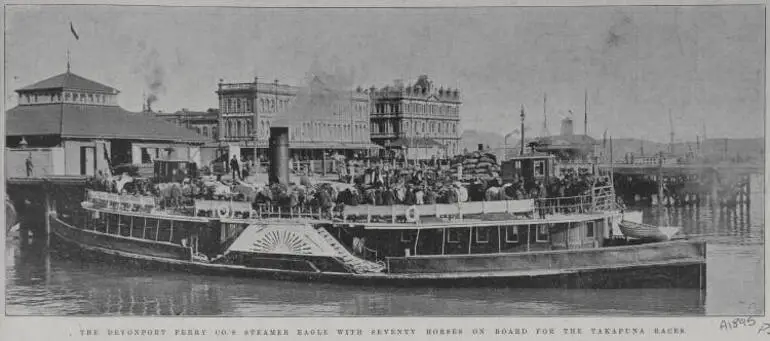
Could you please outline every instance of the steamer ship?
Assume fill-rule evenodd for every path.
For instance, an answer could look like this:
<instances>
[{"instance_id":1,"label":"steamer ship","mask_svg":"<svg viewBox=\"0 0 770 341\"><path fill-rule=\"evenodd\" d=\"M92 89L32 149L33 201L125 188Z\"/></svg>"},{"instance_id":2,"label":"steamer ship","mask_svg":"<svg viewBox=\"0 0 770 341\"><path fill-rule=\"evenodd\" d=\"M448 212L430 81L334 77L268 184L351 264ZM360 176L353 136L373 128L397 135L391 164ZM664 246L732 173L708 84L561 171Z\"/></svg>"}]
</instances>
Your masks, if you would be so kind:
<instances>
[{"instance_id":1,"label":"steamer ship","mask_svg":"<svg viewBox=\"0 0 770 341\"><path fill-rule=\"evenodd\" d=\"M148 267L197 273L293 280L393 286L484 286L582 288L648 288L671 287L706 289L706 242L666 234L666 239L623 235L622 221L641 223L638 212L626 212L617 204L613 186L594 186L588 193L573 197L467 202L422 205L348 206L334 212L311 207L286 209L276 205L226 200L196 200L189 206L162 206L157 197L128 195L91 190L75 194L53 188L52 202L46 216L52 236L62 251L103 261L108 260ZM272 127L270 139L270 182L288 184L288 128ZM532 162L532 156L519 161Z\"/></svg>"}]
</instances>

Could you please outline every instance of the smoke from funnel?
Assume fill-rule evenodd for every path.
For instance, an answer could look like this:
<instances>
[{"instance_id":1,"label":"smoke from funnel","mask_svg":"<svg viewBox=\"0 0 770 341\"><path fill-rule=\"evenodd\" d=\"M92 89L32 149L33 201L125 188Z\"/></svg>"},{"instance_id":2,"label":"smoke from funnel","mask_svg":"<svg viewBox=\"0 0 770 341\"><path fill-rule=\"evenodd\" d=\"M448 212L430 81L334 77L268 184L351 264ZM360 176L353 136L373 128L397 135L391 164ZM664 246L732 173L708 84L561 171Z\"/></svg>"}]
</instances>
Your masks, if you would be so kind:
<instances>
[{"instance_id":1,"label":"smoke from funnel","mask_svg":"<svg viewBox=\"0 0 770 341\"><path fill-rule=\"evenodd\" d=\"M142 60L141 65L138 66L139 70L136 71L143 73L148 94L146 100L147 107L151 112L151 107L154 102L158 101L159 97L164 94L166 89L164 84L165 76L165 70L160 60L160 54L154 47Z\"/></svg>"},{"instance_id":2,"label":"smoke from funnel","mask_svg":"<svg viewBox=\"0 0 770 341\"><path fill-rule=\"evenodd\" d=\"M327 71L321 68L316 60L306 75L304 83L299 89L297 94L287 111L279 115L273 123L274 126L288 127L294 122L306 122L312 120L321 120L334 119L340 112L340 108L350 103L354 81L354 70L341 67L333 67Z\"/></svg>"}]
</instances>

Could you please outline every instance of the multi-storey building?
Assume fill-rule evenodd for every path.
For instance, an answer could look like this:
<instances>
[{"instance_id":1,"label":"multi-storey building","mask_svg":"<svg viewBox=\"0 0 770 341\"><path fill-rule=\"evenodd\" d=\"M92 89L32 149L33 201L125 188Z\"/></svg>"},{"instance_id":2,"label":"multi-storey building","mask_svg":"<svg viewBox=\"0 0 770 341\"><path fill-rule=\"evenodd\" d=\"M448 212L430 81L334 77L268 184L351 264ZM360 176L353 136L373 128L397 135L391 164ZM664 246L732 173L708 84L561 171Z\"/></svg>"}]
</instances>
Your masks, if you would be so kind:
<instances>
[{"instance_id":1,"label":"multi-storey building","mask_svg":"<svg viewBox=\"0 0 770 341\"><path fill-rule=\"evenodd\" d=\"M424 75L419 77L414 84L405 85L397 80L393 86L387 86L380 89L371 88L370 93L374 109L371 114L371 131L372 141L388 149L422 149L439 146L439 156L450 156L460 153L460 146L461 130L459 112L461 101L459 90L441 87L436 88L428 77Z\"/></svg>"},{"instance_id":2,"label":"multi-storey building","mask_svg":"<svg viewBox=\"0 0 770 341\"><path fill-rule=\"evenodd\" d=\"M314 77L305 88L281 84L276 80L271 83L259 82L257 78L251 83L219 83L217 93L219 97L218 139L221 143L240 150L240 154L248 157L265 155L268 144L270 126L280 119L282 125L288 125L290 129L290 147L292 156L299 159L306 158L319 158L324 151L333 150L343 154L348 154L373 148L369 132L370 99L368 94L360 88L355 90L334 88L319 77Z\"/></svg>"}]
</instances>

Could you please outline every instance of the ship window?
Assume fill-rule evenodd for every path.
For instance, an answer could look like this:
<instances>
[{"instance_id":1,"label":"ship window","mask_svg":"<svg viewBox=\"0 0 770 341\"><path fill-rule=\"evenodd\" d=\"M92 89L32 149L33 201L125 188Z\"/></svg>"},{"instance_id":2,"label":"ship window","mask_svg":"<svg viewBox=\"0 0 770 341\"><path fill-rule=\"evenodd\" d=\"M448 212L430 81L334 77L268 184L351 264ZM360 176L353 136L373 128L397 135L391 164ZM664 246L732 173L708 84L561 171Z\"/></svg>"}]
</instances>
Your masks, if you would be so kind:
<instances>
[{"instance_id":1,"label":"ship window","mask_svg":"<svg viewBox=\"0 0 770 341\"><path fill-rule=\"evenodd\" d=\"M118 216L115 214L107 214L107 222L108 224L106 233L111 234L117 234L119 230L118 223Z\"/></svg>"},{"instance_id":2,"label":"ship window","mask_svg":"<svg viewBox=\"0 0 770 341\"><path fill-rule=\"evenodd\" d=\"M536 241L539 242L548 242L549 240L549 236L548 225L538 225L537 230L536 237Z\"/></svg>"},{"instance_id":3,"label":"ship window","mask_svg":"<svg viewBox=\"0 0 770 341\"><path fill-rule=\"evenodd\" d=\"M130 234L128 234L132 237L138 238L142 237L142 232L144 224L144 217L139 217L133 216L135 217L125 217L131 219L131 227Z\"/></svg>"},{"instance_id":4,"label":"ship window","mask_svg":"<svg viewBox=\"0 0 770 341\"><path fill-rule=\"evenodd\" d=\"M158 220L156 219L151 218L147 218L145 224L145 231L143 231L143 238L148 239L155 240L159 239L157 237L158 229L157 231L158 224Z\"/></svg>"},{"instance_id":5,"label":"ship window","mask_svg":"<svg viewBox=\"0 0 770 341\"><path fill-rule=\"evenodd\" d=\"M459 231L454 228L452 228L447 231L447 242L450 243L459 243L460 241Z\"/></svg>"},{"instance_id":6,"label":"ship window","mask_svg":"<svg viewBox=\"0 0 770 341\"><path fill-rule=\"evenodd\" d=\"M586 225L586 236L592 238L595 236L595 229L594 222L587 222Z\"/></svg>"},{"instance_id":7,"label":"ship window","mask_svg":"<svg viewBox=\"0 0 770 341\"><path fill-rule=\"evenodd\" d=\"M539 160L534 162L534 176L537 177L543 177L545 174L545 165L543 160Z\"/></svg>"},{"instance_id":8,"label":"ship window","mask_svg":"<svg viewBox=\"0 0 770 341\"><path fill-rule=\"evenodd\" d=\"M119 234L122 236L130 236L132 232L131 231L131 217L129 216L119 216L118 218Z\"/></svg>"},{"instance_id":9,"label":"ship window","mask_svg":"<svg viewBox=\"0 0 770 341\"><path fill-rule=\"evenodd\" d=\"M518 226L506 226L506 242L511 243L518 243L519 241L519 230Z\"/></svg>"},{"instance_id":10,"label":"ship window","mask_svg":"<svg viewBox=\"0 0 770 341\"><path fill-rule=\"evenodd\" d=\"M169 220L164 219L160 219L160 221L158 229L158 236L157 240L164 241L170 241L170 240L172 236L172 230L171 221Z\"/></svg>"},{"instance_id":11,"label":"ship window","mask_svg":"<svg viewBox=\"0 0 770 341\"><path fill-rule=\"evenodd\" d=\"M410 231L401 231L400 236L401 243L402 242L410 242L412 241L412 237Z\"/></svg>"},{"instance_id":12,"label":"ship window","mask_svg":"<svg viewBox=\"0 0 770 341\"><path fill-rule=\"evenodd\" d=\"M482 243L488 243L490 239L490 227L477 227L475 230L476 238L476 242L481 244Z\"/></svg>"}]
</instances>

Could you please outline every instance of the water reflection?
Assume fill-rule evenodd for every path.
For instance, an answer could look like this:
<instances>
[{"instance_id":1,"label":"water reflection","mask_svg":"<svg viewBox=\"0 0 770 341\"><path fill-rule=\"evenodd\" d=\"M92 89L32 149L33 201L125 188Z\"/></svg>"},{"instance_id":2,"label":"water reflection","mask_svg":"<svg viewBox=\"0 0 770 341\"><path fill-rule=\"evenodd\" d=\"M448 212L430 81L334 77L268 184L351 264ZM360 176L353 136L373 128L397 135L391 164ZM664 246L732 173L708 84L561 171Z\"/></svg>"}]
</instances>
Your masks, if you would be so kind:
<instances>
[{"instance_id":1,"label":"water reflection","mask_svg":"<svg viewBox=\"0 0 770 341\"><path fill-rule=\"evenodd\" d=\"M18 241L11 240L6 243L6 308L9 315L218 315L241 316L420 316L475 315L684 315L761 313L764 306L763 227L763 203L761 193L754 193L750 207L732 209L713 209L707 206L696 206L666 210L660 214L653 208L644 208L646 222L655 223L660 219L668 219L671 225L682 226L684 234L709 241L707 295L698 290L684 289L570 290L548 289L396 288L343 286L330 284L284 282L243 278L200 276L181 273L170 273L85 262L49 254L39 243L20 247Z\"/></svg>"}]
</instances>

